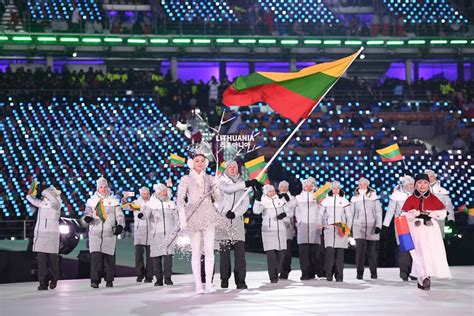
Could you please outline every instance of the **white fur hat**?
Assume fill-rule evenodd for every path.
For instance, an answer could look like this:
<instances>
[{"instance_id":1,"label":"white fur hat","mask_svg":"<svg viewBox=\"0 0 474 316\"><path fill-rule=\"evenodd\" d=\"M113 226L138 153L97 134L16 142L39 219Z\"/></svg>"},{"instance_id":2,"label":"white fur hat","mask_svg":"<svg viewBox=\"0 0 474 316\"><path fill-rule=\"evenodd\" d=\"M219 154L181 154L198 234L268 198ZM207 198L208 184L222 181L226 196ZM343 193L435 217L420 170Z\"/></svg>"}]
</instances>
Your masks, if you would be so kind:
<instances>
[{"instance_id":1,"label":"white fur hat","mask_svg":"<svg viewBox=\"0 0 474 316\"><path fill-rule=\"evenodd\" d=\"M415 182L414 178L408 175L404 175L406 176L400 177L400 181L402 185L412 184L416 183Z\"/></svg>"},{"instance_id":2,"label":"white fur hat","mask_svg":"<svg viewBox=\"0 0 474 316\"><path fill-rule=\"evenodd\" d=\"M145 187L141 187L139 190L140 194L144 193L145 192L150 193L150 191L147 187L143 186Z\"/></svg>"},{"instance_id":3,"label":"white fur hat","mask_svg":"<svg viewBox=\"0 0 474 316\"><path fill-rule=\"evenodd\" d=\"M287 181L283 180L284 181L279 182L278 189L281 190L283 186L284 187L289 188L289 183Z\"/></svg>"},{"instance_id":4,"label":"white fur hat","mask_svg":"<svg viewBox=\"0 0 474 316\"><path fill-rule=\"evenodd\" d=\"M165 185L161 183L158 183L153 186L153 189L155 193L159 193L165 190L167 190L167 189L166 185Z\"/></svg>"},{"instance_id":5,"label":"white fur hat","mask_svg":"<svg viewBox=\"0 0 474 316\"><path fill-rule=\"evenodd\" d=\"M266 196L268 193L268 192L273 191L271 190L275 191L275 189L273 185L267 184L263 186L263 192Z\"/></svg>"},{"instance_id":6,"label":"white fur hat","mask_svg":"<svg viewBox=\"0 0 474 316\"><path fill-rule=\"evenodd\" d=\"M425 169L424 172L426 174L429 176L432 176L437 177L437 175L433 170L429 169Z\"/></svg>"},{"instance_id":7,"label":"white fur hat","mask_svg":"<svg viewBox=\"0 0 474 316\"><path fill-rule=\"evenodd\" d=\"M100 178L96 180L96 184L97 188L103 186L108 187L108 182L102 175Z\"/></svg>"},{"instance_id":8,"label":"white fur hat","mask_svg":"<svg viewBox=\"0 0 474 316\"><path fill-rule=\"evenodd\" d=\"M366 178L365 177L361 177L358 182L358 185L360 185L360 184L365 182L365 184L366 182L368 187L370 185L370 181Z\"/></svg>"},{"instance_id":9,"label":"white fur hat","mask_svg":"<svg viewBox=\"0 0 474 316\"><path fill-rule=\"evenodd\" d=\"M331 183L330 189L331 187L331 189L337 187L341 188L339 187L341 186L339 181L334 181L332 182Z\"/></svg>"}]
</instances>

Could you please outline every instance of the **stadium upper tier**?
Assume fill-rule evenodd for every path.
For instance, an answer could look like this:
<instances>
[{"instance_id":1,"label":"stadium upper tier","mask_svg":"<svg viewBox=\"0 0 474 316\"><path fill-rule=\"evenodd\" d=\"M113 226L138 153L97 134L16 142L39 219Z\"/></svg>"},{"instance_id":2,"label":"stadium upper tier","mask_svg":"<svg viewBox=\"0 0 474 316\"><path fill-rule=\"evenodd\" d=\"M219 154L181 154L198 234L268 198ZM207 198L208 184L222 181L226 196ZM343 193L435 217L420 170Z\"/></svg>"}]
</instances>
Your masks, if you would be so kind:
<instances>
[{"instance_id":1,"label":"stadium upper tier","mask_svg":"<svg viewBox=\"0 0 474 316\"><path fill-rule=\"evenodd\" d=\"M26 1L16 1L18 8L14 4L3 21L5 30L25 30L29 32L42 32L51 30L57 32L112 33L119 34L173 34L270 35L319 36L323 35L342 36L376 36L380 34L387 36L405 36L422 35L445 36L451 34L466 34L469 30L470 7L451 3L445 0L436 1L382 0L371 5L361 3L348 5L319 0L194 0L168 0L152 1L146 4L135 5L120 1L114 4L85 0L30 0Z\"/></svg>"}]
</instances>

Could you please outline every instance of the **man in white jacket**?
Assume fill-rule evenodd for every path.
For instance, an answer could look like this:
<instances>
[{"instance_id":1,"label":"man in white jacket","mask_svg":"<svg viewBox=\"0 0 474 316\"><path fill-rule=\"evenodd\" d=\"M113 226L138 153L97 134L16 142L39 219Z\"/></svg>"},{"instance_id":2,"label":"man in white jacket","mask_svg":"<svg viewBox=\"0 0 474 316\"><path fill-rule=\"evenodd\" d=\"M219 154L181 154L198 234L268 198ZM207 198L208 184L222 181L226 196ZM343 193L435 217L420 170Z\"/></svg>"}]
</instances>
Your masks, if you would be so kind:
<instances>
[{"instance_id":1,"label":"man in white jacket","mask_svg":"<svg viewBox=\"0 0 474 316\"><path fill-rule=\"evenodd\" d=\"M430 191L445 205L447 214L447 220L448 224L454 224L455 220L454 209L451 199L449 195L449 191L441 186L440 182L437 178L437 174L433 170L425 169L425 174L427 174L429 178L430 184ZM443 238L445 237L444 227L445 227L445 219L441 220L437 220L440 226L441 233Z\"/></svg>"},{"instance_id":2,"label":"man in white jacket","mask_svg":"<svg viewBox=\"0 0 474 316\"><path fill-rule=\"evenodd\" d=\"M218 233L216 238L219 242L221 288L228 288L228 281L231 275L231 266L230 251L234 250L234 279L238 290L248 288L245 281L246 275L245 244L245 237L244 218L243 216L249 207L249 198L245 190L249 187L263 187L257 180L252 180L246 181L240 176L237 162L233 161L229 161L225 163L225 173L220 177L219 186L221 193L221 199L219 202L218 211L228 222L229 231L223 231ZM235 203L241 199L242 195L245 195L241 203L236 206ZM235 208L234 212L231 211Z\"/></svg>"},{"instance_id":3,"label":"man in white jacket","mask_svg":"<svg viewBox=\"0 0 474 316\"><path fill-rule=\"evenodd\" d=\"M388 229L393 218L401 215L403 206L408 197L412 195L414 189L414 185L415 181L411 176L406 175L406 176L400 178L400 184L396 186L393 192L390 196L387 211L383 223L383 228L384 230ZM405 281L409 281L409 277L412 267L412 259L410 253L407 251L402 251L399 246L398 247L398 261L400 272L400 278ZM396 242L398 246L399 244L398 234L395 228L395 234Z\"/></svg>"},{"instance_id":4,"label":"man in white jacket","mask_svg":"<svg viewBox=\"0 0 474 316\"><path fill-rule=\"evenodd\" d=\"M59 271L58 257L59 249L59 225L60 211L62 203L60 196L61 192L52 186L42 191L42 199L36 198L32 192L28 192L27 199L30 203L36 207L37 211L37 220L34 230L33 247L33 251L37 252L38 262L38 279L40 284L38 290L48 290L49 271L51 271L52 278L49 284L50 289L54 289L60 276Z\"/></svg>"},{"instance_id":5,"label":"man in white jacket","mask_svg":"<svg viewBox=\"0 0 474 316\"><path fill-rule=\"evenodd\" d=\"M93 196L87 200L83 219L89 226L89 248L91 256L91 288L99 288L102 265L104 266L105 273L106 287L113 287L113 283L115 272L115 251L117 235L122 234L125 224L125 219L120 205L120 201L114 197L108 187L108 183L106 179L102 177L96 181L97 189Z\"/></svg>"},{"instance_id":6,"label":"man in white jacket","mask_svg":"<svg viewBox=\"0 0 474 316\"><path fill-rule=\"evenodd\" d=\"M316 181L313 177L309 177L302 182L303 190L296 198L297 205L295 213L297 228L297 239L299 251L299 257L302 274L300 278L302 280L307 280L314 279L316 275L320 276L324 275L322 261L320 257L321 229L317 229L317 221L319 209L318 203L314 195Z\"/></svg>"},{"instance_id":7,"label":"man in white jacket","mask_svg":"<svg viewBox=\"0 0 474 316\"><path fill-rule=\"evenodd\" d=\"M296 201L294 196L290 194L289 187L289 183L286 181L281 181L278 186L279 193L278 194L280 198L284 198L287 202L287 215L283 221L285 225L286 231L286 238L287 248L284 252L282 262L282 271L279 276L280 279L288 279L289 274L291 270L291 266L293 247L293 239L295 235L295 228L294 230L295 221L294 214L295 216Z\"/></svg>"},{"instance_id":8,"label":"man in white jacket","mask_svg":"<svg viewBox=\"0 0 474 316\"><path fill-rule=\"evenodd\" d=\"M126 203L126 197L122 197L122 209L133 211L134 221L134 235L135 257L135 266L137 274L136 282L142 282L144 278L146 283L151 283L153 278L153 267L150 256L150 235L148 218L145 218L143 221L138 218L138 214L143 211L145 206L150 202L150 191L146 186L139 189L140 197L131 203ZM145 260L143 259L145 254Z\"/></svg>"}]
</instances>

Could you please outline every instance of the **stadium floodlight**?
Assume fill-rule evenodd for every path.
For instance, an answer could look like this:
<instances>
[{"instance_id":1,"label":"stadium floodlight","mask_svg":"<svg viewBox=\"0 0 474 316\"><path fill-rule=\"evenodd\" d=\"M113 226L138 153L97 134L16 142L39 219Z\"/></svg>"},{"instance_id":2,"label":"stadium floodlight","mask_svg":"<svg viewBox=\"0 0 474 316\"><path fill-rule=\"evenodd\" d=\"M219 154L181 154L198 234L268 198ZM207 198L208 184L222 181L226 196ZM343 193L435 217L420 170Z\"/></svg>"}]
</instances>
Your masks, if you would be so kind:
<instances>
[{"instance_id":1,"label":"stadium floodlight","mask_svg":"<svg viewBox=\"0 0 474 316\"><path fill-rule=\"evenodd\" d=\"M216 42L220 44L227 43L234 43L234 39L230 38L218 38L217 37Z\"/></svg>"},{"instance_id":2,"label":"stadium floodlight","mask_svg":"<svg viewBox=\"0 0 474 316\"><path fill-rule=\"evenodd\" d=\"M56 37L50 36L39 36L38 38L37 36L37 41L44 42L55 42L57 41Z\"/></svg>"},{"instance_id":3,"label":"stadium floodlight","mask_svg":"<svg viewBox=\"0 0 474 316\"><path fill-rule=\"evenodd\" d=\"M446 44L449 42L446 40L430 40L430 44Z\"/></svg>"},{"instance_id":4,"label":"stadium floodlight","mask_svg":"<svg viewBox=\"0 0 474 316\"><path fill-rule=\"evenodd\" d=\"M276 40L274 39L259 39L258 42L260 44L276 44Z\"/></svg>"},{"instance_id":5,"label":"stadium floodlight","mask_svg":"<svg viewBox=\"0 0 474 316\"><path fill-rule=\"evenodd\" d=\"M155 44L167 44L169 41L169 39L163 38L151 38L149 41L150 43Z\"/></svg>"},{"instance_id":6,"label":"stadium floodlight","mask_svg":"<svg viewBox=\"0 0 474 316\"><path fill-rule=\"evenodd\" d=\"M194 39L192 40L194 44L209 44L211 43L211 39Z\"/></svg>"},{"instance_id":7,"label":"stadium floodlight","mask_svg":"<svg viewBox=\"0 0 474 316\"><path fill-rule=\"evenodd\" d=\"M256 43L256 39L240 39L238 40L239 44L254 44Z\"/></svg>"},{"instance_id":8,"label":"stadium floodlight","mask_svg":"<svg viewBox=\"0 0 474 316\"><path fill-rule=\"evenodd\" d=\"M357 46L362 45L362 41L358 40L347 40L343 43L346 45L355 45Z\"/></svg>"},{"instance_id":9,"label":"stadium floodlight","mask_svg":"<svg viewBox=\"0 0 474 316\"><path fill-rule=\"evenodd\" d=\"M450 40L450 44L466 44L469 42L466 40Z\"/></svg>"},{"instance_id":10,"label":"stadium floodlight","mask_svg":"<svg viewBox=\"0 0 474 316\"><path fill-rule=\"evenodd\" d=\"M127 41L129 44L144 44L146 43L146 39L140 38L131 38L127 39Z\"/></svg>"},{"instance_id":11,"label":"stadium floodlight","mask_svg":"<svg viewBox=\"0 0 474 316\"><path fill-rule=\"evenodd\" d=\"M282 40L279 42L283 45L295 45L299 44L299 41L297 40Z\"/></svg>"},{"instance_id":12,"label":"stadium floodlight","mask_svg":"<svg viewBox=\"0 0 474 316\"><path fill-rule=\"evenodd\" d=\"M321 40L309 39L305 40L304 39L304 44L306 45L310 45L321 44L322 42Z\"/></svg>"},{"instance_id":13,"label":"stadium floodlight","mask_svg":"<svg viewBox=\"0 0 474 316\"><path fill-rule=\"evenodd\" d=\"M29 36L13 36L12 39L14 41L32 41L32 38Z\"/></svg>"},{"instance_id":14,"label":"stadium floodlight","mask_svg":"<svg viewBox=\"0 0 474 316\"><path fill-rule=\"evenodd\" d=\"M404 45L405 42L402 40L388 40L386 44L390 46Z\"/></svg>"},{"instance_id":15,"label":"stadium floodlight","mask_svg":"<svg viewBox=\"0 0 474 316\"><path fill-rule=\"evenodd\" d=\"M191 43L191 39L185 38L176 38L178 39L173 39L172 42L178 44L187 44Z\"/></svg>"},{"instance_id":16,"label":"stadium floodlight","mask_svg":"<svg viewBox=\"0 0 474 316\"><path fill-rule=\"evenodd\" d=\"M102 39L100 38L82 38L82 42L87 43L101 43L102 41Z\"/></svg>"},{"instance_id":17,"label":"stadium floodlight","mask_svg":"<svg viewBox=\"0 0 474 316\"><path fill-rule=\"evenodd\" d=\"M341 44L341 40L324 40L323 44L326 45L339 45Z\"/></svg>"},{"instance_id":18,"label":"stadium floodlight","mask_svg":"<svg viewBox=\"0 0 474 316\"><path fill-rule=\"evenodd\" d=\"M104 37L104 42L111 43L122 43L123 41L123 39L122 38L114 37L106 37L105 39Z\"/></svg>"},{"instance_id":19,"label":"stadium floodlight","mask_svg":"<svg viewBox=\"0 0 474 316\"><path fill-rule=\"evenodd\" d=\"M367 43L367 45L384 45L385 41L383 40L369 40L365 43Z\"/></svg>"},{"instance_id":20,"label":"stadium floodlight","mask_svg":"<svg viewBox=\"0 0 474 316\"><path fill-rule=\"evenodd\" d=\"M408 44L411 45L421 45L426 43L426 41L424 40L408 40Z\"/></svg>"}]
</instances>

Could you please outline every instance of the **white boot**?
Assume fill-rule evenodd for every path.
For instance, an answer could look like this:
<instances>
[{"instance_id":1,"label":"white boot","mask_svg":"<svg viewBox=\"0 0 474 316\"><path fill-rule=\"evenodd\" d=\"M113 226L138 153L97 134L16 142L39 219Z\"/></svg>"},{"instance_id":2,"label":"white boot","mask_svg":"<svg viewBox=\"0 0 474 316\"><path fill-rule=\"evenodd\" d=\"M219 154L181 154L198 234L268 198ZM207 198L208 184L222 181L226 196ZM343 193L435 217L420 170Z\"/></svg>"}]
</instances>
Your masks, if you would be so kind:
<instances>
[{"instance_id":1,"label":"white boot","mask_svg":"<svg viewBox=\"0 0 474 316\"><path fill-rule=\"evenodd\" d=\"M206 281L206 293L212 293L216 292L216 290L212 283L207 283Z\"/></svg>"}]
</instances>

